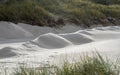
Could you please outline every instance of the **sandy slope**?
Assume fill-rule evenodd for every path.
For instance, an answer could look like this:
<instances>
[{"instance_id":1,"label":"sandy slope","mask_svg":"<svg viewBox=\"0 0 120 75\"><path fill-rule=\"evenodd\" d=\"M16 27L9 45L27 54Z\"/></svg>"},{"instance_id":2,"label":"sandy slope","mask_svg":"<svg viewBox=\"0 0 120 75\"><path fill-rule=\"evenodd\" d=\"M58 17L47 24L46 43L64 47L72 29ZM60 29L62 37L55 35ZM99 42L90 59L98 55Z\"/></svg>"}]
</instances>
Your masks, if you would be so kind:
<instances>
[{"instance_id":1,"label":"sandy slope","mask_svg":"<svg viewBox=\"0 0 120 75\"><path fill-rule=\"evenodd\" d=\"M0 22L0 38L1 40L0 41L5 41L1 39L3 38L4 39L17 39L20 38L18 39L22 38L26 38L33 37L33 35L21 27L16 25L12 23L2 22Z\"/></svg>"},{"instance_id":2,"label":"sandy slope","mask_svg":"<svg viewBox=\"0 0 120 75\"><path fill-rule=\"evenodd\" d=\"M104 55L108 55L110 57L116 58L116 56L119 57L120 53L120 26L99 27L91 29L81 30L81 28L79 27L73 26L67 26L60 29L55 29L47 27L28 26L27 24L21 24L16 25L12 23L2 22L0 22L0 63L5 66L11 68L16 66L16 64L21 63L25 63L37 65L41 63L46 63L44 62L52 61L53 58L58 58L59 55L65 56L64 55L68 54L68 56L70 56L78 54L85 52L89 52L96 51L103 53ZM66 28L68 27L68 29ZM7 40L7 44L6 42Z\"/></svg>"}]
</instances>

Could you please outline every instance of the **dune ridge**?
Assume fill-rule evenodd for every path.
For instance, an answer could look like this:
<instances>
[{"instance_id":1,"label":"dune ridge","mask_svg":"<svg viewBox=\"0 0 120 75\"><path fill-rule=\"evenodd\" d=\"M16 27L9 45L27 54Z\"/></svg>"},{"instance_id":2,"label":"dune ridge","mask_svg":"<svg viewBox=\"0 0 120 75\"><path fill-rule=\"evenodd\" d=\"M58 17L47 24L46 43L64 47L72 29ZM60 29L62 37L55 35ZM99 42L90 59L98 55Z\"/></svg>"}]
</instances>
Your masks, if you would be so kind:
<instances>
[{"instance_id":1,"label":"dune ridge","mask_svg":"<svg viewBox=\"0 0 120 75\"><path fill-rule=\"evenodd\" d=\"M47 27L41 27L29 25L27 29L27 24L16 24L5 22L0 22L0 62L4 62L8 63L7 66L11 68L15 63L21 63L25 62L26 63L38 65L38 64L43 63L50 61L54 58L58 59L57 56L63 56L66 54L68 54L68 56L71 56L71 54L75 53L80 54L80 53L87 52L91 52L97 50L105 55L108 55L109 57L116 58L116 56L119 57L120 53L120 30L120 26L115 26L101 27L97 27L89 29L84 29L74 26L76 27L72 26L69 25L69 29L66 29L68 25L65 25L67 26L60 29L56 29ZM75 29L70 29L70 28L74 28ZM32 29L33 27L33 31ZM75 55L76 58L76 54ZM9 42L6 42L7 41Z\"/></svg>"}]
</instances>

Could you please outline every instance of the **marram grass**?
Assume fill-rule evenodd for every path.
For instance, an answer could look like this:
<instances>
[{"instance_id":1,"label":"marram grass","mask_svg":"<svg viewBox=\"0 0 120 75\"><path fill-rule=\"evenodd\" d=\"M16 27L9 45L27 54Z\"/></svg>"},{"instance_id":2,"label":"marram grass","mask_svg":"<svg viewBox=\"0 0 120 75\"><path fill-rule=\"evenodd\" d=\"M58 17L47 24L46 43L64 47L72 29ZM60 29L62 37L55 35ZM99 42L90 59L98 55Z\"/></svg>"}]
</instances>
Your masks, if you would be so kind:
<instances>
[{"instance_id":1,"label":"marram grass","mask_svg":"<svg viewBox=\"0 0 120 75\"><path fill-rule=\"evenodd\" d=\"M83 56L81 56L80 60L73 63L69 63L69 61L65 60L64 64L60 67L59 65L55 66L57 65L50 66L49 64L46 68L46 65L45 67L33 68L28 68L21 66L23 67L21 67L12 74L9 75L120 75L120 69L119 67L120 63L116 61L117 62L112 62L109 60L108 62L108 59L103 58L102 55L98 54L100 53L95 53L97 54L92 56L92 57L87 55Z\"/></svg>"},{"instance_id":2,"label":"marram grass","mask_svg":"<svg viewBox=\"0 0 120 75\"><path fill-rule=\"evenodd\" d=\"M108 23L108 25L110 25L109 23L111 23L115 24L119 23L120 15L120 0L6 0L7 2L4 3L0 2L0 21L8 21L16 23L22 22L23 23L27 23L35 25L46 26L50 26L55 27L56 25L59 26L59 24L63 24L61 25L65 24L60 21L60 22L58 21L62 19L64 21L65 19L65 21L74 23L78 25L84 24L84 27L89 27L94 24L101 24L105 25ZM111 2L109 3L111 4L104 5L107 1Z\"/></svg>"}]
</instances>

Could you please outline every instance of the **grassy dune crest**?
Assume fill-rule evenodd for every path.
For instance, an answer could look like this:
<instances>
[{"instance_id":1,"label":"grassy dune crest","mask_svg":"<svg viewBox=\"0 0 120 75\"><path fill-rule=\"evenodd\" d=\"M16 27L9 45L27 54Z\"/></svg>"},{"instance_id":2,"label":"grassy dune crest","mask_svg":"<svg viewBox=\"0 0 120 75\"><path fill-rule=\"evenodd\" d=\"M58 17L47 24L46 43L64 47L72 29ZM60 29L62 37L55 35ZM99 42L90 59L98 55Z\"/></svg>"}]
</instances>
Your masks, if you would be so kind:
<instances>
[{"instance_id":1,"label":"grassy dune crest","mask_svg":"<svg viewBox=\"0 0 120 75\"><path fill-rule=\"evenodd\" d=\"M52 16L50 15L48 11L47 11L43 8L38 5L37 6L34 2L30 1L26 1L20 2L19 3L14 1L12 2L14 3L8 2L5 4L1 4L0 7L0 20L3 21L11 21L16 23L19 22L23 22L33 24L43 25L47 25L47 21L50 20L52 20Z\"/></svg>"},{"instance_id":2,"label":"grassy dune crest","mask_svg":"<svg viewBox=\"0 0 120 75\"><path fill-rule=\"evenodd\" d=\"M0 21L11 21L16 23L21 22L26 23L43 26L51 26L53 27L58 25L63 24L67 22L71 22L76 24L78 25L82 25L85 27L90 27L90 25L95 24L112 25L116 25L120 24L120 1L118 0L8 0L5 2L0 2Z\"/></svg>"}]
</instances>

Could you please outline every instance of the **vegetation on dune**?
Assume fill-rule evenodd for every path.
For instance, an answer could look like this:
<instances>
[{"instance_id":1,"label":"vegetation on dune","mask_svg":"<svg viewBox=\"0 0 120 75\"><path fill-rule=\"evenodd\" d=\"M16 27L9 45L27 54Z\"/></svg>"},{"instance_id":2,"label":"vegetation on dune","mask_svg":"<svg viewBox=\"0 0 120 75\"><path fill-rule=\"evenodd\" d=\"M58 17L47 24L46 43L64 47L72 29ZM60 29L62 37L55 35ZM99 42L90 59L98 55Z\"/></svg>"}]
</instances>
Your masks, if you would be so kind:
<instances>
[{"instance_id":1,"label":"vegetation on dune","mask_svg":"<svg viewBox=\"0 0 120 75\"><path fill-rule=\"evenodd\" d=\"M3 21L11 21L16 23L19 22L29 23L30 24L44 26L54 26L52 27L62 24L64 24L64 22L70 22L74 23L78 25L82 25L85 27L90 27L91 24L101 24L105 25L114 24L120 24L120 0L6 0L4 3L4 0L2 1L0 5L0 20Z\"/></svg>"},{"instance_id":2,"label":"vegetation on dune","mask_svg":"<svg viewBox=\"0 0 120 75\"><path fill-rule=\"evenodd\" d=\"M70 62L66 60L62 66L61 67L59 66L52 65L54 66L47 65L47 67L45 66L37 68L29 68L21 67L12 74L10 75L118 75L120 74L120 70L119 65L120 63L116 62L114 62L114 65L110 60L104 59L98 52L96 55L92 56L92 57L87 55L81 56L80 60L78 62L78 60L73 63L68 63ZM116 64L117 63L119 64Z\"/></svg>"},{"instance_id":3,"label":"vegetation on dune","mask_svg":"<svg viewBox=\"0 0 120 75\"><path fill-rule=\"evenodd\" d=\"M17 22L23 22L33 24L44 25L48 25L49 22L47 21L52 21L53 19L51 15L50 15L48 11L47 11L43 8L30 1L19 2L19 3L14 1L12 1L16 3L15 4L10 2L5 3L7 4L0 5L0 20L3 21L11 21L16 23Z\"/></svg>"},{"instance_id":4,"label":"vegetation on dune","mask_svg":"<svg viewBox=\"0 0 120 75\"><path fill-rule=\"evenodd\" d=\"M120 0L91 0L91 1L102 4L106 5L115 4L120 4Z\"/></svg>"}]
</instances>

